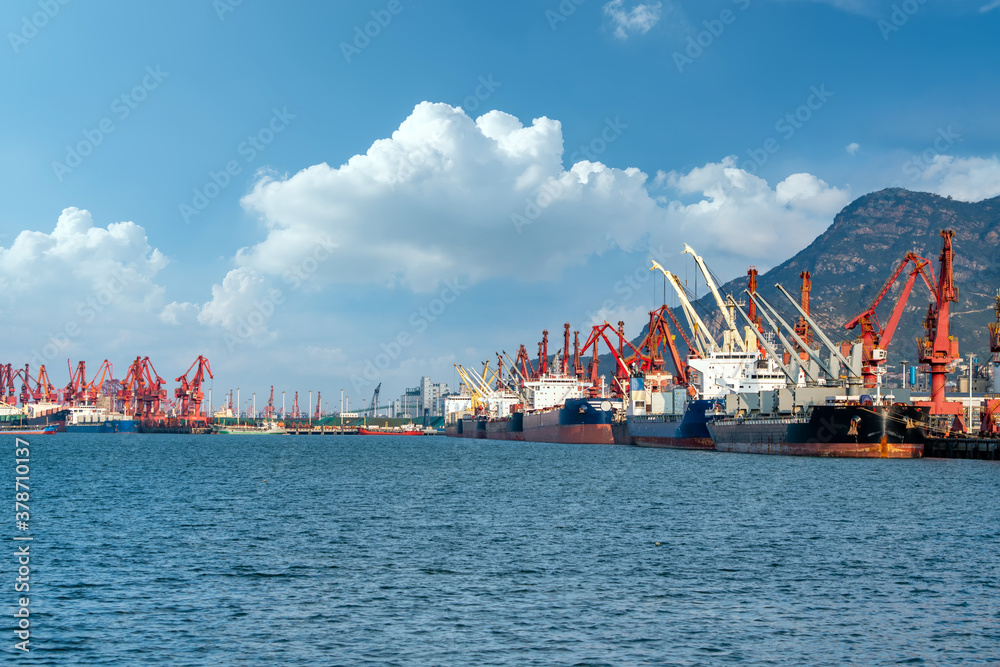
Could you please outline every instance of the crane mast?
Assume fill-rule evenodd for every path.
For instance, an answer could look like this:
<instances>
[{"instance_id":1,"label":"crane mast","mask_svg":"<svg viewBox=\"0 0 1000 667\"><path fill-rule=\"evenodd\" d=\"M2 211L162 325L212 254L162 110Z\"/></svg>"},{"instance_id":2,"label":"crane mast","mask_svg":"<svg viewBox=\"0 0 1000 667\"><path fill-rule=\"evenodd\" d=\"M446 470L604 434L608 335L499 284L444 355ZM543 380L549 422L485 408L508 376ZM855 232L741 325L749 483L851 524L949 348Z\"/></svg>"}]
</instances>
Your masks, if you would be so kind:
<instances>
[{"instance_id":1,"label":"crane mast","mask_svg":"<svg viewBox=\"0 0 1000 667\"><path fill-rule=\"evenodd\" d=\"M724 301L707 266L702 257L698 255L688 244L684 244L684 253L691 255L704 277L707 285L723 317L726 327L724 334L723 352L732 352L735 344L741 351L746 352L747 347L740 333L736 327L734 314Z\"/></svg>"},{"instance_id":2,"label":"crane mast","mask_svg":"<svg viewBox=\"0 0 1000 667\"><path fill-rule=\"evenodd\" d=\"M677 276L663 268L658 262L653 260L651 270L657 269L661 271L676 291L690 328L694 335L694 340L697 351L702 358L711 352L719 352L719 347L714 339L708 333L707 327L695 311L687 297L684 289Z\"/></svg>"}]
</instances>

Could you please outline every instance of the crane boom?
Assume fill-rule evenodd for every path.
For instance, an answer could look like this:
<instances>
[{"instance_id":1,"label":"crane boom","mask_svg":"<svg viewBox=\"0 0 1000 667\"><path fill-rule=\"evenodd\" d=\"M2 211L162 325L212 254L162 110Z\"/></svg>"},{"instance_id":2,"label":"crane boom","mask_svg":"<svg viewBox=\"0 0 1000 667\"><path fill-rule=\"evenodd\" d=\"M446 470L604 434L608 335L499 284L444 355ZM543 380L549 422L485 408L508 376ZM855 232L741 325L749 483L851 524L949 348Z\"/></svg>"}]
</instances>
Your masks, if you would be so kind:
<instances>
[{"instance_id":1,"label":"crane boom","mask_svg":"<svg viewBox=\"0 0 1000 667\"><path fill-rule=\"evenodd\" d=\"M746 345L735 325L735 319L723 299L707 266L702 257L698 255L689 245L685 243L683 253L690 254L701 271L719 309L724 319L729 334L724 337L730 351L734 340L743 353L747 350Z\"/></svg>"},{"instance_id":2,"label":"crane boom","mask_svg":"<svg viewBox=\"0 0 1000 667\"><path fill-rule=\"evenodd\" d=\"M695 344L699 353L703 358L709 352L719 352L719 347L714 338L709 335L707 327L695 311L687 297L684 289L677 276L663 268L658 262L653 260L651 270L657 269L661 271L674 288L677 293L686 318L695 338Z\"/></svg>"}]
</instances>

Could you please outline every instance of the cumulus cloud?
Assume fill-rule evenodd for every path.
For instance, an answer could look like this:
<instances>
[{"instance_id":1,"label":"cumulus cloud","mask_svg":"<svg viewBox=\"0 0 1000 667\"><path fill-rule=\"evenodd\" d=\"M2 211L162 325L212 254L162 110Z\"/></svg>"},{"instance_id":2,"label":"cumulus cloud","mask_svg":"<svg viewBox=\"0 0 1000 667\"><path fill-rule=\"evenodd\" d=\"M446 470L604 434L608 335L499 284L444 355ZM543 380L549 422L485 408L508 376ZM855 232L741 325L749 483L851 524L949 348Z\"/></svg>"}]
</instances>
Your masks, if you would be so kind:
<instances>
[{"instance_id":1,"label":"cumulus cloud","mask_svg":"<svg viewBox=\"0 0 1000 667\"><path fill-rule=\"evenodd\" d=\"M259 343L274 339L274 333L269 330L269 323L278 306L285 300L281 290L274 287L270 279L251 268L239 267L228 272L221 284L214 285L212 289L212 300L202 306L197 318L200 323L221 328L227 330L232 338L227 340L231 349L237 342L252 341Z\"/></svg>"},{"instance_id":2,"label":"cumulus cloud","mask_svg":"<svg viewBox=\"0 0 1000 667\"><path fill-rule=\"evenodd\" d=\"M236 267L213 289L212 300L203 305L197 319L203 324L227 329L255 327L248 319L274 291L273 284L279 277L294 289L374 284L426 293L456 277L470 284L496 278L529 282L558 279L568 269L616 247L628 252L692 243L707 260L736 260L764 265L779 261L810 242L848 201L849 193L808 174L794 174L774 186L738 167L734 156L683 172L658 172L652 184L644 172L631 167L620 169L587 159L565 166L560 122L542 116L526 126L514 117L496 110L474 120L457 107L423 102L389 138L375 141L365 155L356 155L337 168L319 163L286 178L264 177L242 201L248 211L260 217L268 232L261 242L236 253ZM169 321L182 313L173 309L162 316Z\"/></svg>"},{"instance_id":3,"label":"cumulus cloud","mask_svg":"<svg viewBox=\"0 0 1000 667\"><path fill-rule=\"evenodd\" d=\"M285 179L263 178L243 200L244 208L260 217L269 231L266 240L237 254L236 264L263 274L281 275L313 254L321 238L332 259L318 264L302 282L309 284L338 283L400 285L427 292L444 279L462 276L476 282L496 276L510 276L513 267L522 280L555 278L566 268L611 245L631 249L663 213L644 190L645 175L636 169L616 170L597 162L580 162L565 170L562 165L563 143L560 123L542 116L525 128L516 118L495 110L473 121L460 108L424 102L418 105L391 138L375 141L365 155L356 155L339 167L318 164ZM615 224L625 215L631 225Z\"/></svg>"},{"instance_id":4,"label":"cumulus cloud","mask_svg":"<svg viewBox=\"0 0 1000 667\"><path fill-rule=\"evenodd\" d=\"M861 146L856 142L852 142L845 147L846 152L851 155L856 155Z\"/></svg>"},{"instance_id":5,"label":"cumulus cloud","mask_svg":"<svg viewBox=\"0 0 1000 667\"><path fill-rule=\"evenodd\" d=\"M614 27L614 36L620 39L625 39L632 34L646 34L660 21L662 10L662 2L649 5L639 4L629 9L624 9L623 0L612 0L603 6L603 11L611 20Z\"/></svg>"},{"instance_id":6,"label":"cumulus cloud","mask_svg":"<svg viewBox=\"0 0 1000 667\"><path fill-rule=\"evenodd\" d=\"M95 299L104 309L113 305L131 310L147 311L157 306L164 289L154 283L155 276L167 263L167 259L160 251L149 246L144 228L132 222L116 222L104 227L95 227L90 211L72 207L63 210L51 232L25 230L18 234L9 247L0 247L0 290L7 301L17 303L19 308L36 305L54 309L72 299L85 304L87 299Z\"/></svg>"},{"instance_id":7,"label":"cumulus cloud","mask_svg":"<svg viewBox=\"0 0 1000 667\"><path fill-rule=\"evenodd\" d=\"M699 194L701 199L687 205L675 199L666 203L670 228L683 231L685 238L694 239L701 254L707 258L715 255L767 264L783 259L804 247L829 226L833 218L850 200L850 190L833 187L815 176L807 173L793 174L780 182L772 189L765 180L737 167L735 156L729 156L720 162L693 169L685 174L671 172L667 178L668 185L682 195Z\"/></svg>"},{"instance_id":8,"label":"cumulus cloud","mask_svg":"<svg viewBox=\"0 0 1000 667\"><path fill-rule=\"evenodd\" d=\"M90 212L76 208L65 208L51 231L26 230L19 233L7 247L0 247L0 308L8 337L6 347L10 360L29 361L34 368L43 363L56 370L65 363L68 357L101 351L105 352L132 344L135 334L148 328L153 315L162 308L164 289L155 282L158 274L168 260L159 250L150 247L144 229L133 222L115 222L104 227L96 226Z\"/></svg>"},{"instance_id":9,"label":"cumulus cloud","mask_svg":"<svg viewBox=\"0 0 1000 667\"><path fill-rule=\"evenodd\" d=\"M963 201L975 202L1000 195L1000 161L997 156L986 158L975 157L961 158L948 155L936 155L921 175L922 182L931 190L941 195L950 196Z\"/></svg>"}]
</instances>

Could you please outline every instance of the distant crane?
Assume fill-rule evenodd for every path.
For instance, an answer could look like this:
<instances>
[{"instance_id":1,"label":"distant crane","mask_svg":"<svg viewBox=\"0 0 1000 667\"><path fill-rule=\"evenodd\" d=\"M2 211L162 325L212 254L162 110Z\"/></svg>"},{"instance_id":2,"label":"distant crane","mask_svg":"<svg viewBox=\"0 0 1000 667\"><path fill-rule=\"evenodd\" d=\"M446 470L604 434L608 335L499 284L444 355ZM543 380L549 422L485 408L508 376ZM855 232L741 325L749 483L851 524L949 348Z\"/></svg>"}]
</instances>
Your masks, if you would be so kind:
<instances>
[{"instance_id":1,"label":"distant crane","mask_svg":"<svg viewBox=\"0 0 1000 667\"><path fill-rule=\"evenodd\" d=\"M15 387L14 380L18 372L14 372L11 363L0 365L0 402L6 405L16 406L18 398Z\"/></svg>"},{"instance_id":2,"label":"distant crane","mask_svg":"<svg viewBox=\"0 0 1000 667\"><path fill-rule=\"evenodd\" d=\"M322 419L321 406L321 392L317 390L317 402L315 410L313 419L318 420Z\"/></svg>"},{"instance_id":3,"label":"distant crane","mask_svg":"<svg viewBox=\"0 0 1000 667\"><path fill-rule=\"evenodd\" d=\"M381 381L375 389L373 394L372 403L372 415L377 417L378 402L379 392L380 394Z\"/></svg>"},{"instance_id":4,"label":"distant crane","mask_svg":"<svg viewBox=\"0 0 1000 667\"><path fill-rule=\"evenodd\" d=\"M87 385L85 377L85 361L81 360L78 364L76 371L74 371L70 360L67 360L70 373L70 379L63 391L63 400L71 406L75 406L79 403L86 403L87 399L85 390Z\"/></svg>"},{"instance_id":5,"label":"distant crane","mask_svg":"<svg viewBox=\"0 0 1000 667\"><path fill-rule=\"evenodd\" d=\"M298 393L296 390L294 398L292 409L292 417L296 419L301 417L299 410L298 401Z\"/></svg>"},{"instance_id":6,"label":"distant crane","mask_svg":"<svg viewBox=\"0 0 1000 667\"><path fill-rule=\"evenodd\" d=\"M158 420L162 418L161 407L160 403L166 399L166 392L163 388L164 381L157 373L148 356L144 358L137 356L134 362L130 365L128 373L122 383L122 389L118 391L117 398L123 403L127 414L133 414L141 420Z\"/></svg>"},{"instance_id":7,"label":"distant crane","mask_svg":"<svg viewBox=\"0 0 1000 667\"><path fill-rule=\"evenodd\" d=\"M266 407L264 411L264 417L269 419L273 419L275 415L274 398L274 389L273 384L270 388L270 396Z\"/></svg>"},{"instance_id":8,"label":"distant crane","mask_svg":"<svg viewBox=\"0 0 1000 667\"><path fill-rule=\"evenodd\" d=\"M209 378L214 378L208 359L200 354L186 372L175 380L181 384L175 391L175 398L179 399L180 403L178 417L187 420L188 424L209 422L212 416L202 413L202 404L204 397L201 387L204 380L204 375L207 371ZM193 377L189 382L187 375L197 368Z\"/></svg>"}]
</instances>

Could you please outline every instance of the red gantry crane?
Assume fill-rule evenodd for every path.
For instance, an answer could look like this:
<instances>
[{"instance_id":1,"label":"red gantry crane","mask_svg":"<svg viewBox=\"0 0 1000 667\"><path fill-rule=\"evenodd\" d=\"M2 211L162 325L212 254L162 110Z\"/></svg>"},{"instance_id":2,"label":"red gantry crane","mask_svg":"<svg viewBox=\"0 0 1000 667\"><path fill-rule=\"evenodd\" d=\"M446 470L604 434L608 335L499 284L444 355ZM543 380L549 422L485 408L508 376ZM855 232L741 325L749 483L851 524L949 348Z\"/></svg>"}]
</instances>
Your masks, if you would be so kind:
<instances>
[{"instance_id":1,"label":"red gantry crane","mask_svg":"<svg viewBox=\"0 0 1000 667\"><path fill-rule=\"evenodd\" d=\"M160 421L163 417L160 403L166 399L166 392L163 388L164 381L156 372L148 356L143 358L137 356L136 360L130 365L129 370L122 384L122 389L117 392L117 399L121 401L126 414L132 414L137 418L143 421Z\"/></svg>"},{"instance_id":2,"label":"red gantry crane","mask_svg":"<svg viewBox=\"0 0 1000 667\"><path fill-rule=\"evenodd\" d=\"M202 407L204 395L201 389L205 374L214 379L208 359L200 354L186 372L175 380L181 384L174 392L175 398L179 400L178 417L185 420L189 426L198 424L207 425L211 420L211 416L202 412ZM197 369L191 380L187 377L193 369Z\"/></svg>"},{"instance_id":3,"label":"red gantry crane","mask_svg":"<svg viewBox=\"0 0 1000 667\"><path fill-rule=\"evenodd\" d=\"M16 406L18 401L18 395L14 380L20 375L20 369L15 372L11 363L0 365L0 402L9 406Z\"/></svg>"},{"instance_id":4,"label":"red gantry crane","mask_svg":"<svg viewBox=\"0 0 1000 667\"><path fill-rule=\"evenodd\" d=\"M624 329L624 322L619 321L617 330L607 322L600 325L595 325L587 341L581 350L581 354L585 354L588 349L594 346L593 357L590 367L591 392L598 391L598 353L597 349L599 342L603 340L615 360L616 370L612 390L615 396L621 398L627 394L630 377L630 364L637 358L641 356L638 350L625 338ZM613 345L607 335L609 330L618 337L618 346ZM630 357L626 358L623 351L626 345L634 352Z\"/></svg>"},{"instance_id":5,"label":"red gantry crane","mask_svg":"<svg viewBox=\"0 0 1000 667\"><path fill-rule=\"evenodd\" d=\"M863 312L845 324L846 330L852 330L860 326L863 350L862 363L862 375L865 387L872 388L876 387L879 375L885 372L882 367L886 360L887 350L897 327L914 284L918 275L922 278L932 296L936 294L933 271L930 265L930 261L910 252L904 258L876 296L871 305ZM913 264L908 278L899 296L888 321L883 329L876 313L876 309L907 266ZM795 333L799 332L798 325Z\"/></svg>"},{"instance_id":6,"label":"red gantry crane","mask_svg":"<svg viewBox=\"0 0 1000 667\"><path fill-rule=\"evenodd\" d=\"M273 384L270 388L270 394L268 402L265 408L263 416L267 419L272 419L275 417L274 396L274 389Z\"/></svg>"},{"instance_id":7,"label":"red gantry crane","mask_svg":"<svg viewBox=\"0 0 1000 667\"><path fill-rule=\"evenodd\" d=\"M103 394L107 395L105 388L105 383L115 383L113 376L113 368L111 363L106 358L99 367L97 371L89 383L85 384L83 388L84 400L89 404L96 404L99 397Z\"/></svg>"},{"instance_id":8,"label":"red gantry crane","mask_svg":"<svg viewBox=\"0 0 1000 667\"><path fill-rule=\"evenodd\" d=\"M930 377L931 392L930 401L915 401L914 405L930 408L931 415L956 415L955 424L964 428L962 417L964 411L962 403L947 401L945 385L950 364L959 357L958 341L950 335L949 319L950 303L958 301L958 289L955 284L953 273L954 253L952 242L955 232L951 230L942 230L943 248L939 258L940 265L934 301L929 305L925 322L926 336L918 339L918 357L921 364L925 366Z\"/></svg>"},{"instance_id":9,"label":"red gantry crane","mask_svg":"<svg viewBox=\"0 0 1000 667\"><path fill-rule=\"evenodd\" d=\"M85 361L81 360L78 364L77 368L74 372L71 361L68 358L67 362L70 373L70 379L63 391L63 399L68 405L73 406L87 403L86 396L86 389L87 383L85 377L86 366Z\"/></svg>"}]
</instances>

